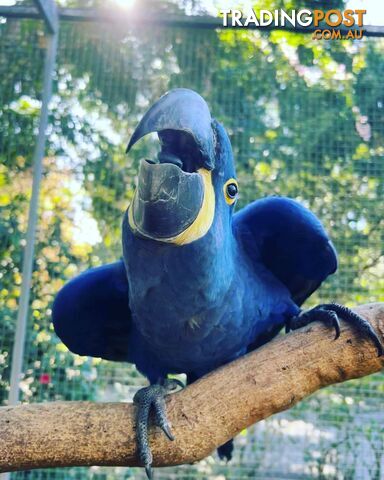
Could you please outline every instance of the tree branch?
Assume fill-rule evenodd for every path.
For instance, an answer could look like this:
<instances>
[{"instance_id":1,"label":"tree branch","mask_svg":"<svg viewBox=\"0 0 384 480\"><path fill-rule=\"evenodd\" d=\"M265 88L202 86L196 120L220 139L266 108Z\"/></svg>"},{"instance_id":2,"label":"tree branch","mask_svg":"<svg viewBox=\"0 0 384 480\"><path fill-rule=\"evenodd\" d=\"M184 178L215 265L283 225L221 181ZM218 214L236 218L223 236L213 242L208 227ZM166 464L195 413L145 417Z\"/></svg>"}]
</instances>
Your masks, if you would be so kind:
<instances>
[{"instance_id":1,"label":"tree branch","mask_svg":"<svg viewBox=\"0 0 384 480\"><path fill-rule=\"evenodd\" d=\"M245 428L273 414L289 408L322 387L354 378L358 378L380 371L384 366L384 358L378 358L376 350L370 341L357 337L351 328L343 322L341 336L337 341L333 340L334 332L318 323L284 336L280 336L258 350L208 375L180 392L169 397L167 401L167 411L176 439L172 444L156 428L150 438L154 459L154 465L161 466L195 462L203 458ZM59 402L0 408L0 472L38 468L71 466L112 465L134 466L139 464L136 456L134 422L134 405L121 403ZM384 341L384 303L367 305L356 308L357 312L366 317Z\"/></svg>"}]
</instances>

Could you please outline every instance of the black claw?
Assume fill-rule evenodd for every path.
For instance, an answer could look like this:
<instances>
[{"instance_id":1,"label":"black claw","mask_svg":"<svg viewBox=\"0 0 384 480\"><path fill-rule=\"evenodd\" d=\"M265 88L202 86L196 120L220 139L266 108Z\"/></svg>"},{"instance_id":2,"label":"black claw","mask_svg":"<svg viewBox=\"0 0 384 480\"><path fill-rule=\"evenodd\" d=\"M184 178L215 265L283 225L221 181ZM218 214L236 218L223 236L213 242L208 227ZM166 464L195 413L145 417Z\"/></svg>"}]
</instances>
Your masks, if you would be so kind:
<instances>
[{"instance_id":1,"label":"black claw","mask_svg":"<svg viewBox=\"0 0 384 480\"><path fill-rule=\"evenodd\" d=\"M375 331L367 320L343 305L335 303L323 304L288 320L286 327L286 331L294 330L298 328L303 327L314 321L321 321L327 324L331 324L335 330L335 339L338 339L340 335L340 318L352 325L364 335L371 339L377 349L379 357L384 355L384 347L380 339Z\"/></svg>"},{"instance_id":2,"label":"black claw","mask_svg":"<svg viewBox=\"0 0 384 480\"><path fill-rule=\"evenodd\" d=\"M371 339L371 340L375 345L377 349L379 358L384 354L384 347L380 339L375 331L367 320L356 313L350 309L342 305L335 303L323 305L326 310L331 310L333 311L344 320L348 322L354 326L364 335Z\"/></svg>"},{"instance_id":3,"label":"black claw","mask_svg":"<svg viewBox=\"0 0 384 480\"><path fill-rule=\"evenodd\" d=\"M325 311L328 313L328 317L332 325L335 330L335 338L333 339L337 340L340 336L341 327L340 326L340 322L337 314L333 311Z\"/></svg>"},{"instance_id":4,"label":"black claw","mask_svg":"<svg viewBox=\"0 0 384 480\"><path fill-rule=\"evenodd\" d=\"M340 336L340 326L339 321L338 323L334 323L334 327L336 332L335 335L334 340L337 340Z\"/></svg>"},{"instance_id":5,"label":"black claw","mask_svg":"<svg viewBox=\"0 0 384 480\"><path fill-rule=\"evenodd\" d=\"M384 355L384 348L379 338L377 337L378 338L371 337L377 349L378 355L378 357L380 357Z\"/></svg>"},{"instance_id":6,"label":"black claw","mask_svg":"<svg viewBox=\"0 0 384 480\"><path fill-rule=\"evenodd\" d=\"M285 327L285 333L288 334L291 330L291 324L290 319L289 319L286 324Z\"/></svg>"},{"instance_id":7,"label":"black claw","mask_svg":"<svg viewBox=\"0 0 384 480\"><path fill-rule=\"evenodd\" d=\"M153 401L153 407L155 414L155 421L156 425L160 427L169 440L173 441L174 437L170 429L165 412L166 409L164 399L163 397L156 397Z\"/></svg>"},{"instance_id":8,"label":"black claw","mask_svg":"<svg viewBox=\"0 0 384 480\"><path fill-rule=\"evenodd\" d=\"M161 428L169 440L174 441L174 437L170 429L169 425L162 425Z\"/></svg>"},{"instance_id":9,"label":"black claw","mask_svg":"<svg viewBox=\"0 0 384 480\"><path fill-rule=\"evenodd\" d=\"M150 465L146 465L145 468L146 474L148 479L151 480L152 480L153 476L152 473L152 469Z\"/></svg>"}]
</instances>

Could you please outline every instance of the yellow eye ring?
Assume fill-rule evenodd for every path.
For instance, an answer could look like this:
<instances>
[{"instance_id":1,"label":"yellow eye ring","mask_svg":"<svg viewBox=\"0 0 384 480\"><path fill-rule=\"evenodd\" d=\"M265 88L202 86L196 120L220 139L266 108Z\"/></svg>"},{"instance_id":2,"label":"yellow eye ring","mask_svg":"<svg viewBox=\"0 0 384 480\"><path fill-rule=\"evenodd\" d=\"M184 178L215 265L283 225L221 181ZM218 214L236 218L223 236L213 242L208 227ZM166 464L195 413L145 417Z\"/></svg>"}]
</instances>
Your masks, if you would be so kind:
<instances>
[{"instance_id":1,"label":"yellow eye ring","mask_svg":"<svg viewBox=\"0 0 384 480\"><path fill-rule=\"evenodd\" d=\"M238 192L238 183L235 178L230 178L224 185L223 189L225 200L228 205L233 205L235 202L237 198Z\"/></svg>"}]
</instances>

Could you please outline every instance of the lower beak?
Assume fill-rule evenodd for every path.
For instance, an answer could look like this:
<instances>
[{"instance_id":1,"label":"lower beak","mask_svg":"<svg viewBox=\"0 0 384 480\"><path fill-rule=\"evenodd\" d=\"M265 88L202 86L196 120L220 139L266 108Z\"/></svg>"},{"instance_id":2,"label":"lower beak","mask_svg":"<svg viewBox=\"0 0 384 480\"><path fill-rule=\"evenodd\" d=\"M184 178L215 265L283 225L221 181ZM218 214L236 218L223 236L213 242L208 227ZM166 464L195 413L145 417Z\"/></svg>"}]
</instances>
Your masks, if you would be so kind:
<instances>
[{"instance_id":1,"label":"lower beak","mask_svg":"<svg viewBox=\"0 0 384 480\"><path fill-rule=\"evenodd\" d=\"M205 189L204 177L199 172L191 173L185 172L176 165L169 163L157 164L147 160L142 160L140 164L138 185L131 205L129 209L129 221L131 229L137 234L143 237L155 240L170 242L176 239L192 226L198 217L204 205Z\"/></svg>"}]
</instances>

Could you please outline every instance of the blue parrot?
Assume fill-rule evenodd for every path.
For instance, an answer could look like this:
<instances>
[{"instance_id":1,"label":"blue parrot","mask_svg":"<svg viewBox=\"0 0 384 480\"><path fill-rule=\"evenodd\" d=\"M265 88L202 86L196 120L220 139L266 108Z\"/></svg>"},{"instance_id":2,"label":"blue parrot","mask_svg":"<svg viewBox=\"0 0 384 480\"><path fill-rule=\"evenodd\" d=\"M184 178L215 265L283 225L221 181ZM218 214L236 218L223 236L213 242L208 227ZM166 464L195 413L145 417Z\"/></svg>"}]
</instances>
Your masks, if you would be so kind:
<instances>
[{"instance_id":1,"label":"blue parrot","mask_svg":"<svg viewBox=\"0 0 384 480\"><path fill-rule=\"evenodd\" d=\"M207 103L193 90L179 88L166 93L145 114L132 136L127 151L141 138L151 132L158 132L161 149L156 160L141 160L136 191L123 219L122 236L123 260L86 271L65 285L58 294L53 305L53 324L58 335L71 351L77 354L133 363L149 380L150 385L138 391L134 399L137 406L137 440L139 457L150 478L152 459L148 438L149 413L153 409L156 422L169 438L174 439L166 418L164 396L177 387L177 381L166 378L170 374L186 373L188 383L260 346L271 339L284 327L289 331L319 320L335 328L337 338L340 334L339 317L349 322L374 342L380 355L384 353L379 338L367 321L342 305L330 303L302 312L301 305L337 267L336 251L325 230L315 215L292 199L281 197L270 197L255 201L234 214L238 190L231 145L224 127L212 118ZM231 458L232 441L219 448L220 457Z\"/></svg>"}]
</instances>

